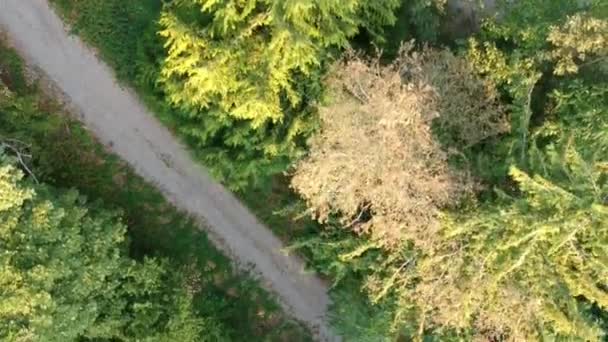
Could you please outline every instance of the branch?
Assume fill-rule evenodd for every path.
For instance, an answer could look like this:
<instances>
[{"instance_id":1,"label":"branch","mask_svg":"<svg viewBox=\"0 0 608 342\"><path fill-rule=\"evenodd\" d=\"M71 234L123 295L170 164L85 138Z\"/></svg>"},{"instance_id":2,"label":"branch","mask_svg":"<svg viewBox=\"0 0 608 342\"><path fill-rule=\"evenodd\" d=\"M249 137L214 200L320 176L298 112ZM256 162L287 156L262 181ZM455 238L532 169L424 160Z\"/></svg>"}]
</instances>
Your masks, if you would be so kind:
<instances>
[{"instance_id":1,"label":"branch","mask_svg":"<svg viewBox=\"0 0 608 342\"><path fill-rule=\"evenodd\" d=\"M361 89L362 95L366 97L365 99L363 98L353 90L350 87L344 86L344 88L347 92L358 100L361 104L365 104L369 102L369 98L367 94L364 92L359 83L356 84L358 84L360 89Z\"/></svg>"},{"instance_id":2,"label":"branch","mask_svg":"<svg viewBox=\"0 0 608 342\"><path fill-rule=\"evenodd\" d=\"M540 76L536 76L530 85L527 92L527 96L524 110L526 114L522 118L522 140L523 144L521 154L521 161L525 166L525 159L527 152L528 137L529 123L531 119L532 113L531 105L533 92L537 83L539 82Z\"/></svg>"},{"instance_id":3,"label":"branch","mask_svg":"<svg viewBox=\"0 0 608 342\"><path fill-rule=\"evenodd\" d=\"M394 284L397 277L403 269L409 265L411 263L416 261L416 257L412 257L404 262L393 274L385 284L382 290L374 297L372 301L375 303L377 302L387 294L390 289Z\"/></svg>"},{"instance_id":4,"label":"branch","mask_svg":"<svg viewBox=\"0 0 608 342\"><path fill-rule=\"evenodd\" d=\"M358 216L347 225L344 227L345 229L350 228L354 225L359 222L364 213L372 206L369 203L360 209Z\"/></svg>"},{"instance_id":5,"label":"branch","mask_svg":"<svg viewBox=\"0 0 608 342\"><path fill-rule=\"evenodd\" d=\"M16 139L4 139L4 141L0 141L0 147L9 149L14 153L18 161L22 167L34 181L37 185L39 183L38 179L28 166L26 162L25 162L23 158L32 158L31 154L27 154L23 153L17 148L7 142L19 143L27 147L30 147L23 142Z\"/></svg>"}]
</instances>

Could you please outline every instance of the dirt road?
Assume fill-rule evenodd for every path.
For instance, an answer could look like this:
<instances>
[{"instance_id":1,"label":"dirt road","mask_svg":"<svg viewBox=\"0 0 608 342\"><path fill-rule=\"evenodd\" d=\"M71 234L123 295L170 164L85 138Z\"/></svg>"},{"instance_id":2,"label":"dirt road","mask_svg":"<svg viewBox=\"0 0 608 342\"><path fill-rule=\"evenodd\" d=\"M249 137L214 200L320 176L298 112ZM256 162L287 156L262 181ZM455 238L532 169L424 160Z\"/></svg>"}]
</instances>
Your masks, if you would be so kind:
<instances>
[{"instance_id":1,"label":"dirt road","mask_svg":"<svg viewBox=\"0 0 608 342\"><path fill-rule=\"evenodd\" d=\"M111 70L96 57L93 51L88 48L77 38L69 35L60 19L52 10L46 0L0 0L0 27L8 36L12 44L30 65L41 70L50 81L62 92L69 107L81 116L83 122L100 140L131 165L137 172L160 188L172 202L182 209L205 222L210 236L241 266L252 265L266 286L278 295L282 304L289 313L313 327L323 340L338 340L327 328L324 317L329 302L326 286L314 275L304 272L302 261L294 256L287 256L281 251L283 247L280 241L264 226L229 192L210 178L207 172L190 158L188 153L140 102L134 94L118 85Z\"/></svg>"}]
</instances>

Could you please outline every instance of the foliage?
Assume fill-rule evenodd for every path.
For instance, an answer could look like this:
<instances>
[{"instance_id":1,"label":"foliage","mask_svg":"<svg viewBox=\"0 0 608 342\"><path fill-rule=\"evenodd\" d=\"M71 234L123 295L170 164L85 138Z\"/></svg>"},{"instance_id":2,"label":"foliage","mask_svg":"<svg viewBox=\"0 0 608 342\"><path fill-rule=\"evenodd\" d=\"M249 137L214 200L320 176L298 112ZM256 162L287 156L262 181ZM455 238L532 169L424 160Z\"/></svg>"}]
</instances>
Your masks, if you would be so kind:
<instances>
[{"instance_id":1,"label":"foliage","mask_svg":"<svg viewBox=\"0 0 608 342\"><path fill-rule=\"evenodd\" d=\"M382 59L389 62L398 56L402 42L414 39L417 41L435 45L440 42L442 31L442 26L446 18L446 9L447 1L443 0L400 0L400 5L395 11L396 20L394 24L389 26L384 27L382 39L374 39L364 32L359 33L353 40L353 48L357 49L361 49L373 54L378 49L382 51Z\"/></svg>"},{"instance_id":2,"label":"foliage","mask_svg":"<svg viewBox=\"0 0 608 342\"><path fill-rule=\"evenodd\" d=\"M11 85L11 100L0 107L0 139L18 141L32 157L26 160L38 179L56 187L65 188L77 188L82 195L103 201L104 207L120 212L124 222L128 225L128 254L138 260L153 257L165 259L167 272L163 279L178 276L180 283L173 286L186 287L192 299L192 308L198 317L208 320L210 316L221 328L222 335L232 340L246 334L253 341L259 341L289 338L294 341L307 341L311 338L305 329L282 313L276 301L253 279L246 274L235 272L228 259L216 249L196 222L167 202L161 193L136 174L121 160L110 154L90 136L90 132L77 122L68 118L57 105L34 89L25 86L16 89ZM20 61L11 50L0 48L0 67L3 79L17 80L22 73ZM209 329L207 338L213 338ZM168 340L182 340L176 337Z\"/></svg>"},{"instance_id":3,"label":"foliage","mask_svg":"<svg viewBox=\"0 0 608 342\"><path fill-rule=\"evenodd\" d=\"M142 54L150 42L142 38L155 33L156 26L155 24L161 4L161 0L137 0L124 2L97 0L81 0L77 1L65 0L52 0L59 6L64 9L69 16L75 20L73 27L75 33L81 34L96 44L102 56L116 69L118 77L122 79L133 79L142 71L145 61Z\"/></svg>"},{"instance_id":4,"label":"foliage","mask_svg":"<svg viewBox=\"0 0 608 342\"><path fill-rule=\"evenodd\" d=\"M387 256L377 244L353 234L341 228L338 222L332 222L315 236L302 238L291 246L292 249L310 252L310 262L318 272L332 279L332 293L333 306L330 316L332 325L345 340L370 341L389 341L394 339L395 333L393 326L395 307L394 302L386 300L379 302L372 303L370 298L366 296L361 296L361 280L372 274L382 271L383 263Z\"/></svg>"},{"instance_id":5,"label":"foliage","mask_svg":"<svg viewBox=\"0 0 608 342\"><path fill-rule=\"evenodd\" d=\"M170 102L182 108L180 131L193 140L201 148L206 148L208 163L223 170L220 175L236 188L262 176L284 170L290 159L301 153L301 139L310 135L315 126L314 114L309 106L319 95L318 79L329 48L346 46L349 38L356 34L361 26L366 28L375 36L380 36L382 26L394 23L393 9L400 4L395 0L372 2L355 0L345 1L235 1L204 1L180 0L166 6L160 20L163 29L159 32L166 40L167 54L161 72L161 82ZM229 168L235 161L237 167Z\"/></svg>"},{"instance_id":6,"label":"foliage","mask_svg":"<svg viewBox=\"0 0 608 342\"><path fill-rule=\"evenodd\" d=\"M311 140L311 151L308 157L296 165L292 186L303 196L314 217L325 223L331 216L338 215L345 226L358 232L369 233L373 241L379 241L384 245L397 245L406 240L422 245L430 243L437 228L438 210L453 204L473 187L466 174L450 169L448 164L449 154L434 137L431 128L433 121L453 145L451 149L464 148L505 130L504 114L497 104L495 91L474 74L468 64L448 51L426 49L419 53L411 51L411 46L405 46L395 64L387 66L352 58L336 66L328 83L334 95L332 104L321 108L321 132Z\"/></svg>"},{"instance_id":7,"label":"foliage","mask_svg":"<svg viewBox=\"0 0 608 342\"><path fill-rule=\"evenodd\" d=\"M604 43L601 32L608 9L603 1L590 1L585 4L573 1L529 1L517 2L511 5L504 3L501 9L504 17L499 20L489 20L485 23L479 40L473 39L469 41L468 57L478 71L493 80L510 100L509 108L511 115L512 137L508 142L510 154L507 158L508 162L525 167L531 124L538 120L542 120L542 107L546 101L545 93L550 91L551 84L555 80L554 76L579 69L573 62L581 63L586 57L584 53L596 54L598 65L591 66L600 66L607 61L601 56Z\"/></svg>"},{"instance_id":8,"label":"foliage","mask_svg":"<svg viewBox=\"0 0 608 342\"><path fill-rule=\"evenodd\" d=\"M441 29L444 12L447 4L447 0L414 0L412 1L404 1L402 7L408 14L409 23L411 34L411 39L415 38L422 41L435 42L438 40ZM404 39L400 39L402 42Z\"/></svg>"},{"instance_id":9,"label":"foliage","mask_svg":"<svg viewBox=\"0 0 608 342\"><path fill-rule=\"evenodd\" d=\"M509 166L510 183L495 183L495 195L485 194L477 201L443 211L432 244L405 241L397 248L387 249L372 240L347 234L336 234L305 240L296 247L308 248L318 269L343 282L359 279L361 289L368 294L370 302L391 318L390 335L423 340L495 340L506 341L539 340L600 340L604 334L601 320L606 309L606 285L605 246L608 241L606 143L608 107L602 29L604 21L602 2L590 2L584 13L577 14L579 3L520 1L498 21L486 23L481 34L470 42L467 57L475 69L497 85L511 117L511 133L503 136L498 149L481 139L473 139L467 154L494 160L494 168ZM342 186L318 193L325 195L351 191L354 177L339 168L332 175L315 181L324 186L338 179L348 179ZM367 155L362 153L358 172L365 174ZM369 329L387 329L380 322L371 321ZM330 216L331 233L344 223L332 221ZM355 199L365 193L357 189L350 194ZM339 217L349 212L340 210L332 213ZM454 127L452 132L462 133L463 127ZM342 146L328 139L336 150ZM357 328L351 322L344 330ZM361 140L361 151L368 141ZM456 94L468 94L460 89Z\"/></svg>"},{"instance_id":10,"label":"foliage","mask_svg":"<svg viewBox=\"0 0 608 342\"><path fill-rule=\"evenodd\" d=\"M563 75L567 73L576 73L579 69L578 64L585 62L585 64L600 62L604 62L608 55L608 21L599 19L592 17L587 17L577 14L569 18L563 27L553 27L548 36L548 41L555 47L550 56L557 61L555 72L556 75ZM587 61L586 60L595 56L599 56L598 59Z\"/></svg>"},{"instance_id":11,"label":"foliage","mask_svg":"<svg viewBox=\"0 0 608 342\"><path fill-rule=\"evenodd\" d=\"M323 49L334 46L344 47L361 26L368 26L375 31L383 25L395 23L392 9L398 4L393 0L375 4L353 0L349 1L311 1L307 3L292 1L248 1L243 3L233 2L179 0L166 7L160 20L163 29L159 34L166 38L167 56L161 73L171 102L189 107L217 110L236 119L249 120L254 130L269 121L274 123L281 122L284 115L282 102L286 101L292 107L298 106L302 100L291 79L295 72L308 76L320 65ZM200 11L209 19L201 25L203 20L189 14L194 19L184 20L178 15L180 11Z\"/></svg>"},{"instance_id":12,"label":"foliage","mask_svg":"<svg viewBox=\"0 0 608 342\"><path fill-rule=\"evenodd\" d=\"M509 131L509 127L505 111L499 100L499 96L494 84L486 79L479 77L469 61L446 50L430 50L426 48L421 52L401 56L399 62L403 64L403 72L410 81L427 83L432 86L437 94L436 110L439 116L433 120L434 133L445 146L462 151L487 139Z\"/></svg>"},{"instance_id":13,"label":"foliage","mask_svg":"<svg viewBox=\"0 0 608 342\"><path fill-rule=\"evenodd\" d=\"M185 291L166 282L164 265L150 259L138 264L125 257L122 248L126 229L113 213L89 205L74 191L62 192L46 187L32 187L21 181L23 175L5 162L0 169L0 244L3 252L0 257L2 297L3 306L0 315L0 336L7 341L33 340L61 341L76 341L83 337L124 340L143 339L150 341L163 341L178 338L184 341L199 341L203 330L212 335L219 335L219 331L212 323L193 317L191 309L191 301Z\"/></svg>"},{"instance_id":14,"label":"foliage","mask_svg":"<svg viewBox=\"0 0 608 342\"><path fill-rule=\"evenodd\" d=\"M531 175L513 167L510 172L522 194L517 196L502 195L504 199L495 203L487 203L470 213L449 215L444 229L448 248L438 251L419 268L431 281L422 280L416 298L432 309L428 316L431 321L461 329L473 326L481 337L516 341L537 340L548 337L581 340L598 340L603 334L590 312L592 306L607 309L605 252L604 246L608 240L608 211L604 202L608 193L606 157L608 113L607 88L573 83L551 95L556 104L553 114L557 121L548 121L534 132L530 150ZM432 279L442 279L439 284Z\"/></svg>"}]
</instances>

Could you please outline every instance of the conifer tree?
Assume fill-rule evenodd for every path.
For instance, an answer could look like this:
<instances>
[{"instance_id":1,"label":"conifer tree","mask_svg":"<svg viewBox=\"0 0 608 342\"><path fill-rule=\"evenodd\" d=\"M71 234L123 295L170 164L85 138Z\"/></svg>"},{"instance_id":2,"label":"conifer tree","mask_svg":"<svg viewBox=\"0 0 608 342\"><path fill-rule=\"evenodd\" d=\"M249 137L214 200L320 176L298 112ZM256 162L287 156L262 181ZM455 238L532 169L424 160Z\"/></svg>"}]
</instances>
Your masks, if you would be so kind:
<instances>
[{"instance_id":1,"label":"conifer tree","mask_svg":"<svg viewBox=\"0 0 608 342\"><path fill-rule=\"evenodd\" d=\"M445 225L446 248L432 252L433 257L420 264L419 274L425 274L417 292L420 302L436 309L429 311L429 319L455 328L474 327L477 335L514 341L550 338L598 341L604 334L591 312L596 308L608 310L608 293L605 287L608 268L604 262L608 257L604 246L608 243L608 181L607 157L608 85L589 85L568 82L550 95L556 108L550 115L558 120L549 120L531 134L529 170L525 172L515 167L511 167L511 175L522 195L501 194L499 201L482 204L478 210L464 214L449 215ZM434 280L441 274L441 284Z\"/></svg>"},{"instance_id":2,"label":"conifer tree","mask_svg":"<svg viewBox=\"0 0 608 342\"><path fill-rule=\"evenodd\" d=\"M363 27L379 38L383 26L394 23L393 10L399 6L400 0L367 1L357 0L304 1L294 0L250 0L244 1L178 0L166 5L160 20L162 28L159 34L165 38L167 54L161 73L161 83L170 101L184 112L179 125L182 132L202 148L208 147L202 154L208 156L210 164L233 180L246 179L257 172L270 171L274 165L269 160L288 159L298 154L298 144L314 130L314 114L308 106L319 97L319 75L330 49L346 47L349 40ZM237 169L230 171L227 165L236 160ZM284 168L285 162L277 168Z\"/></svg>"}]
</instances>

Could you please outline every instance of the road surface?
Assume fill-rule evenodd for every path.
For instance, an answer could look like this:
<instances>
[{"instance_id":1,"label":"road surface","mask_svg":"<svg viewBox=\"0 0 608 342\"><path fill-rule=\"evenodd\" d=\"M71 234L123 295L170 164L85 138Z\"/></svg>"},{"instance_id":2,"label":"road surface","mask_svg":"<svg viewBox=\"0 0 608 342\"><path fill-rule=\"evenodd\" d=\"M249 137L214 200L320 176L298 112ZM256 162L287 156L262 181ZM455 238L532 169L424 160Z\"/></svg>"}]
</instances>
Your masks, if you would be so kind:
<instances>
[{"instance_id":1,"label":"road surface","mask_svg":"<svg viewBox=\"0 0 608 342\"><path fill-rule=\"evenodd\" d=\"M130 164L144 178L157 185L174 204L205 223L202 227L209 233L211 238L241 267L253 265L263 284L276 294L287 312L310 326L320 339L330 341L339 340L330 331L325 323L325 315L329 301L326 285L315 275L304 271L304 263L296 256L287 256L282 252L283 244L264 226L228 191L212 179L206 170L191 159L187 151L155 118L141 103L133 92L120 86L116 81L111 70L96 57L95 53L76 37L70 35L46 0L0 0L0 29L6 33L10 42L31 66L41 71L46 79L58 90L69 107L97 137L100 141Z\"/></svg>"}]
</instances>

